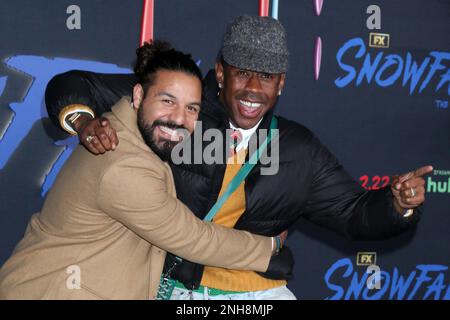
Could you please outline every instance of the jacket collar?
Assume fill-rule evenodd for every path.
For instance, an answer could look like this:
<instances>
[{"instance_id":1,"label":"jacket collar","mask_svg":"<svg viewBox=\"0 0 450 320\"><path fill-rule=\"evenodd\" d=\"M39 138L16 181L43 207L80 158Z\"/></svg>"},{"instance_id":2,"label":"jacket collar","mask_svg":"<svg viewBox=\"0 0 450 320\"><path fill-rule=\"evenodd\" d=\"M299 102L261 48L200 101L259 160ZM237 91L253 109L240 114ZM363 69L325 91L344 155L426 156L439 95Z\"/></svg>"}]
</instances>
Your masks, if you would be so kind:
<instances>
[{"instance_id":1,"label":"jacket collar","mask_svg":"<svg viewBox=\"0 0 450 320\"><path fill-rule=\"evenodd\" d=\"M219 90L216 79L215 71L212 68L208 73L204 79L203 96L203 102L201 108L201 112L206 115L221 123L222 124L226 124L226 127L228 127L228 116L224 108L218 98L218 94Z\"/></svg>"},{"instance_id":2,"label":"jacket collar","mask_svg":"<svg viewBox=\"0 0 450 320\"><path fill-rule=\"evenodd\" d=\"M142 148L142 143L145 145L146 149L150 149L145 142L139 130L137 123L137 113L131 105L131 98L128 96L124 96L111 108L112 112L116 118L132 135L138 139Z\"/></svg>"}]
</instances>

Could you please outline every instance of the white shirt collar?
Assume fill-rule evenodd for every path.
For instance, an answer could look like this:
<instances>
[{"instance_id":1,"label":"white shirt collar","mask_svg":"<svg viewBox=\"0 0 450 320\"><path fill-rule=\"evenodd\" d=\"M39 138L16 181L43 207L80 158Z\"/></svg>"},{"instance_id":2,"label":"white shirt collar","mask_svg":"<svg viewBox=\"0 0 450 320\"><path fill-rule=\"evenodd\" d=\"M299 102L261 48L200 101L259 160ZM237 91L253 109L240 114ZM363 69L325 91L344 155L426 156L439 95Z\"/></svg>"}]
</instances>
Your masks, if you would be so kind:
<instances>
[{"instance_id":1,"label":"white shirt collar","mask_svg":"<svg viewBox=\"0 0 450 320\"><path fill-rule=\"evenodd\" d=\"M234 130L238 130L241 133L242 137L242 141L238 144L236 148L236 152L240 151L243 147L245 150L248 146L249 140L260 124L263 118L261 118L255 126L249 129L244 129L235 127L231 122L229 122L230 126L230 128Z\"/></svg>"}]
</instances>

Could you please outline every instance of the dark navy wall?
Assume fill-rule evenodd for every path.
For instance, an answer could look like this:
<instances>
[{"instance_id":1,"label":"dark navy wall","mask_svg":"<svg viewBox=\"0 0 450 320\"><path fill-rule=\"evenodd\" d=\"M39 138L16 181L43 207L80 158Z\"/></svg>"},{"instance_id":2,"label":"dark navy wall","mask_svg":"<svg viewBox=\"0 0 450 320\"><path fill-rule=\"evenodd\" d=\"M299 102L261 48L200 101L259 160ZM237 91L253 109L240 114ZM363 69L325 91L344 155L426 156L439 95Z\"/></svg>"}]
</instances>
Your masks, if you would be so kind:
<instances>
[{"instance_id":1,"label":"dark navy wall","mask_svg":"<svg viewBox=\"0 0 450 320\"><path fill-rule=\"evenodd\" d=\"M396 238L379 242L351 242L302 220L290 231L289 243L296 256L295 277L288 285L300 299L346 298L405 299L450 299L450 273L447 269L450 264L450 111L448 107L450 96L450 0L413 0L381 1L357 0L324 0L321 15L314 14L314 0L280 0L279 5L279 19L287 29L291 57L286 86L276 108L279 114L302 123L311 128L337 156L348 171L367 188L376 188L388 182L388 177L430 163L437 169L427 178L428 188L426 211L418 228ZM65 138L48 120L43 101L44 86L53 75L73 68L109 72L129 72L139 40L142 2L113 0L35 1L0 1L0 265L7 259L22 236L30 215L39 211L52 180L77 141ZM171 41L175 46L199 59L204 73L213 66L226 23L238 14L258 14L258 0L232 1L220 0L170 1L155 0L154 37ZM366 267L356 265L357 252L377 252L376 262L383 272L382 289L375 291L364 291L363 285ZM81 8L81 30L67 30L67 7L74 4ZM381 30L369 30L365 24L369 16L365 10L371 5L378 5L381 10ZM369 47L369 32L390 34L390 48ZM322 40L322 57L319 79L314 78L314 46L317 36ZM364 64L365 58L373 67L357 85L358 74L369 70ZM411 282L397 287L400 278ZM415 63L419 70L411 71Z\"/></svg>"}]
</instances>

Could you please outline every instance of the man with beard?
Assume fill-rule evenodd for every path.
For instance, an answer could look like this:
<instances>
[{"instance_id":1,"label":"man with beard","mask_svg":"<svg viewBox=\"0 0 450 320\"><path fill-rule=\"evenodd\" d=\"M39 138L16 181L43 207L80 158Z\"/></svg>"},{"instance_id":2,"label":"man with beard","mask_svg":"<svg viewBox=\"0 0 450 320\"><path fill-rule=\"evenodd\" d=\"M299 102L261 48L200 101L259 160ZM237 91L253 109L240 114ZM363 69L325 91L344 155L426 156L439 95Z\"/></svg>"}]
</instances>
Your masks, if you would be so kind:
<instances>
[{"instance_id":1,"label":"man with beard","mask_svg":"<svg viewBox=\"0 0 450 320\"><path fill-rule=\"evenodd\" d=\"M192 133L199 113L201 98L201 72L191 57L173 49L166 43L157 41L139 48L135 72L138 83L134 86L132 103L129 97L122 98L106 116L115 128L122 142L115 152L98 158L81 146L76 149L61 171L40 212L32 217L24 236L0 271L0 298L7 299L155 299L167 251L200 263L236 269L266 271L273 253L279 249L272 238L252 234L201 221L182 203L176 199L175 188L170 168L164 160L181 137L175 129L182 128ZM71 179L74 173L78 179Z\"/></svg>"},{"instance_id":2,"label":"man with beard","mask_svg":"<svg viewBox=\"0 0 450 320\"><path fill-rule=\"evenodd\" d=\"M433 167L427 166L397 177L390 186L378 190L366 191L346 172L337 160L310 130L299 124L273 114L273 109L284 87L289 55L283 25L270 17L241 16L235 19L227 27L216 66L205 78L200 117L203 131L213 128L225 133L228 128L236 129L242 136L241 142L235 148L237 152L247 149L250 137L255 138L260 131L268 129L275 117L278 121L279 139L278 172L274 175L261 175L265 165L259 162L214 219L217 224L265 235L275 235L291 226L301 217L353 239L385 239L403 232L418 222L425 196L423 175L431 171ZM53 121L74 134L79 134L81 142L92 152L96 154L115 149L119 142L107 120L90 118L93 113L100 115L107 110L108 103L130 91L135 81L131 75L109 75L78 71L73 71L55 77L47 86L46 97L48 112ZM219 298L224 299L296 299L286 286L290 273L281 279L249 271L229 270L196 264L186 261L174 268L173 277L180 281L171 298L184 299L189 292L197 299ZM234 166L222 163L194 165L188 164L172 165L178 197L201 219L224 189L236 170ZM72 122L74 104L82 104L81 116ZM169 255L166 261L166 268L173 266L173 260ZM95 138L95 143L86 143L87 136ZM72 179L78 179L75 172Z\"/></svg>"}]
</instances>

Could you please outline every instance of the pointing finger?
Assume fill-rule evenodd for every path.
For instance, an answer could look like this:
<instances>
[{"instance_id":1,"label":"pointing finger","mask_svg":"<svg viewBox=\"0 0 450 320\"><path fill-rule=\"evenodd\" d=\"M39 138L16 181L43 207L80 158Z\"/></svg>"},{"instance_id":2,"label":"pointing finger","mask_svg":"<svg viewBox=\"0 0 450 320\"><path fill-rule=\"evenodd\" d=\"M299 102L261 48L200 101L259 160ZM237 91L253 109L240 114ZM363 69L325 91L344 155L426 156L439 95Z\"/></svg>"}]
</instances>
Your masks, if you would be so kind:
<instances>
[{"instance_id":1,"label":"pointing finger","mask_svg":"<svg viewBox=\"0 0 450 320\"><path fill-rule=\"evenodd\" d=\"M420 177L425 175L433 171L433 167L430 165L426 166L424 166L414 171L414 173L415 177Z\"/></svg>"}]
</instances>

